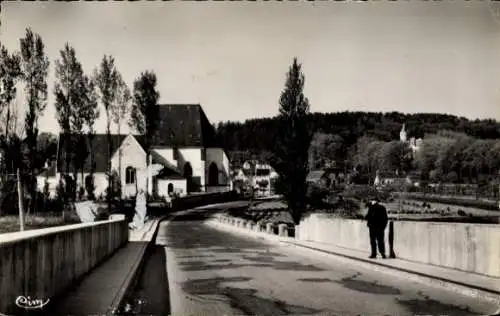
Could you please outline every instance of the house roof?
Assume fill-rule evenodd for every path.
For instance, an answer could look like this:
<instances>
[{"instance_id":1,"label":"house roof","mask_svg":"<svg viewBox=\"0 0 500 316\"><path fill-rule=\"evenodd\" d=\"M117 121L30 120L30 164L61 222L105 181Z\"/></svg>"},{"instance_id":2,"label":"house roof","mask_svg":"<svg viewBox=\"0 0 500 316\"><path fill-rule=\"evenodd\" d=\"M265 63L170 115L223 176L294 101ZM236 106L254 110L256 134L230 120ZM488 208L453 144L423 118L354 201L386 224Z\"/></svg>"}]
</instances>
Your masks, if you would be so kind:
<instances>
[{"instance_id":1,"label":"house roof","mask_svg":"<svg viewBox=\"0 0 500 316\"><path fill-rule=\"evenodd\" d=\"M313 182L318 181L325 175L326 171L322 170L313 170L312 172L311 170L307 176L306 181L308 181Z\"/></svg>"},{"instance_id":2,"label":"house roof","mask_svg":"<svg viewBox=\"0 0 500 316\"><path fill-rule=\"evenodd\" d=\"M57 156L57 170L60 172L66 172L65 151L65 145L69 142L73 154L85 155L86 157L84 168L84 172L88 172L91 170L90 161L90 143L89 135L85 134L68 134L70 135L60 134L59 137L59 142ZM106 134L94 134L92 141L92 145L94 172L107 172L108 154L108 139ZM117 150L127 135L119 135L111 134L111 150L112 154ZM74 172L74 159L71 159L69 170L70 173ZM76 148L82 148L79 146L86 146L81 151L77 151Z\"/></svg>"}]
</instances>

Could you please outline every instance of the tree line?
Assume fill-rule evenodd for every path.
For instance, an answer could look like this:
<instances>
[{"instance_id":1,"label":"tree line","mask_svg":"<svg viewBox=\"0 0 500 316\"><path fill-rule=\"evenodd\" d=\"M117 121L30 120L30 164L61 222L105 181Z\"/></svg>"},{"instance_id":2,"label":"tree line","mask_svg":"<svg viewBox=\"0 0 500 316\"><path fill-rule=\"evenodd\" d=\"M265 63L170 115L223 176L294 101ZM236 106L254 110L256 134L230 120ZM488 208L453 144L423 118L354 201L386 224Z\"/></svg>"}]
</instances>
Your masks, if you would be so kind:
<instances>
[{"instance_id":1,"label":"tree line","mask_svg":"<svg viewBox=\"0 0 500 316\"><path fill-rule=\"evenodd\" d=\"M421 149L416 153L414 161L414 167L419 171L422 178L433 182L466 183L473 183L482 184L494 182L498 183L500 172L500 139L481 139L470 136L466 134L448 131L444 131L426 136Z\"/></svg>"},{"instance_id":2,"label":"tree line","mask_svg":"<svg viewBox=\"0 0 500 316\"><path fill-rule=\"evenodd\" d=\"M443 114L404 114L395 112L387 113L353 112L341 112L337 113L307 113L306 119L313 135L310 143L308 160L310 169L321 169L333 161L338 166L347 167L351 170L355 168L361 182L373 182L377 170L397 172L404 174L410 172L423 180L443 182L473 182L489 180L497 177L500 170L500 123L492 119L474 120ZM283 129L279 117L254 119L243 122L222 122L217 125L217 132L229 152L240 156L243 151L249 157L270 161L278 132ZM413 153L408 144L399 141L399 133L404 122L409 136L423 139L423 144L418 152Z\"/></svg>"},{"instance_id":3,"label":"tree line","mask_svg":"<svg viewBox=\"0 0 500 316\"><path fill-rule=\"evenodd\" d=\"M110 55L104 55L99 65L89 74L85 73L76 51L70 44L66 43L59 53L59 57L54 61L55 79L53 92L55 100L54 106L60 131L68 141L64 142L66 148L62 148L65 169L61 178L68 179L71 165L75 166L72 177L76 180L78 170L82 172L87 159L90 159L91 172L90 183L86 189L89 197L93 198L93 165L92 140L96 133L95 124L104 111L106 119L106 132L108 141L107 162L108 177L111 175L111 124L115 125L119 135L125 122L139 134L152 135L156 125L159 94L156 88L157 82L156 74L150 70L142 71L134 81L132 91L127 85L115 64L115 58ZM6 187L8 175L20 170L30 203L27 210L33 210L34 206L33 200L37 192L36 175L43 170L47 159L55 157L57 149L57 141L47 133L39 134L39 119L47 108L48 90L47 79L50 62L41 36L27 27L24 37L19 40L20 50L11 52L2 44L0 48L0 77L1 83L0 106L0 114L4 120L0 142L3 154L2 173L3 187ZM16 94L20 83L24 88L26 111L24 118L20 118ZM67 181L62 183L65 200L76 198L76 190L71 190ZM75 140L69 135L81 135ZM88 137L90 144L83 143ZM149 145L146 149L149 156ZM88 147L91 152L86 153Z\"/></svg>"},{"instance_id":4,"label":"tree line","mask_svg":"<svg viewBox=\"0 0 500 316\"><path fill-rule=\"evenodd\" d=\"M342 159L345 155L350 169L353 169L354 180L363 183L372 183L378 171L384 173L389 173L390 177L411 175L417 179L425 182L444 183L472 183L476 184L498 182L500 173L500 139L482 139L458 132L446 130L424 135L421 145L413 151L408 142L403 142L399 140L385 141L372 136L362 136L346 152L341 136L330 134L316 133L309 149L311 157L310 165L313 169L323 167L326 161Z\"/></svg>"},{"instance_id":5,"label":"tree line","mask_svg":"<svg viewBox=\"0 0 500 316\"><path fill-rule=\"evenodd\" d=\"M399 139L399 134L402 124L406 124L407 134L412 137L421 138L428 134L433 134L446 130L462 133L480 139L500 139L500 123L491 119L475 120L444 114L433 114L425 113L407 114L396 112L385 113L367 112L353 112L345 111L333 113L307 113L308 125L314 133L317 132L336 135L342 138L344 145L344 157L347 157L347 150L357 142L361 136L372 137L387 142ZM281 128L278 116L270 118L252 119L241 122L221 122L216 125L219 136L229 151L241 151L246 150L258 152L269 151L273 148L274 136Z\"/></svg>"}]
</instances>

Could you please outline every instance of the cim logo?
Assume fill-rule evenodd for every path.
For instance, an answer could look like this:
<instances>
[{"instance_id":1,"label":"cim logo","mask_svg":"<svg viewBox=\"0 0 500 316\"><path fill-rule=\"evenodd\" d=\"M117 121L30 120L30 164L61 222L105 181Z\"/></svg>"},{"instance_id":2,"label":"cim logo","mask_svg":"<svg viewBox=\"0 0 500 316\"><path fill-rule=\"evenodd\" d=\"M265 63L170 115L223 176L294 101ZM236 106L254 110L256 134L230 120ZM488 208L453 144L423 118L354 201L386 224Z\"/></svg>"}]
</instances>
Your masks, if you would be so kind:
<instances>
[{"instance_id":1,"label":"cim logo","mask_svg":"<svg viewBox=\"0 0 500 316\"><path fill-rule=\"evenodd\" d=\"M49 303L49 299L44 300L42 299L34 299L29 296L25 297L26 296L20 296L16 298L15 304L19 307L25 309L40 309L42 308Z\"/></svg>"}]
</instances>

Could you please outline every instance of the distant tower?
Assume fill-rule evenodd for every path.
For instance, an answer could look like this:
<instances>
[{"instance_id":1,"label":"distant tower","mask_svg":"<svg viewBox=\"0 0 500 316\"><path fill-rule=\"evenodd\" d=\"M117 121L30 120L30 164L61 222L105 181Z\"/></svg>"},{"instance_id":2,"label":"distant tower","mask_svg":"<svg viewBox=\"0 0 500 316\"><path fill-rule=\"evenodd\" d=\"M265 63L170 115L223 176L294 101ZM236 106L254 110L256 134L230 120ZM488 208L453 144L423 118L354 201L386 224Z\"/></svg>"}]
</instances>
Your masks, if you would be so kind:
<instances>
[{"instance_id":1,"label":"distant tower","mask_svg":"<svg viewBox=\"0 0 500 316\"><path fill-rule=\"evenodd\" d=\"M405 123L404 125L403 123L402 128L400 132L400 141L402 142L406 142L407 140L407 134L405 130Z\"/></svg>"}]
</instances>

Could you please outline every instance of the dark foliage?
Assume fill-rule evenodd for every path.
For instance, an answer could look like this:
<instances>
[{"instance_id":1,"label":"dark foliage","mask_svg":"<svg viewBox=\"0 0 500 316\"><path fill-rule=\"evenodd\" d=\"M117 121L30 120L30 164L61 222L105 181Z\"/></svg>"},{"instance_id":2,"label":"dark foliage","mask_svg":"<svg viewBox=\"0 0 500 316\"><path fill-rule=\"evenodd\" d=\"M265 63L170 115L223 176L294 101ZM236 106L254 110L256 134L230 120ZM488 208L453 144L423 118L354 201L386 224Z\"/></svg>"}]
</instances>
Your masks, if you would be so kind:
<instances>
[{"instance_id":1,"label":"dark foliage","mask_svg":"<svg viewBox=\"0 0 500 316\"><path fill-rule=\"evenodd\" d=\"M92 176L87 176L85 180L85 188L87 195L88 198L92 200L95 200L95 195L94 191L95 191L94 177Z\"/></svg>"},{"instance_id":2,"label":"dark foliage","mask_svg":"<svg viewBox=\"0 0 500 316\"><path fill-rule=\"evenodd\" d=\"M321 209L330 208L333 206L332 205L325 201L330 192L330 190L324 186L319 185L315 184L311 184L308 186L307 197L307 203L311 208L316 209Z\"/></svg>"},{"instance_id":3,"label":"dark foliage","mask_svg":"<svg viewBox=\"0 0 500 316\"><path fill-rule=\"evenodd\" d=\"M371 136L382 141L390 141L399 139L399 134L402 124L406 123L408 135L418 138L422 138L427 134L431 134L446 130L461 132L480 139L489 139L500 138L500 123L494 120L469 120L465 118L451 115L426 113L406 114L398 112L383 113L365 112L352 112L347 111L332 113L313 113L307 114L308 125L311 131L337 135L343 139L347 148L354 145L360 136ZM272 118L250 119L242 123L238 122L222 122L218 124L217 131L229 151L251 151L255 152L272 151L275 139L268 135L276 135L284 123L280 121L279 117Z\"/></svg>"},{"instance_id":4,"label":"dark foliage","mask_svg":"<svg viewBox=\"0 0 500 316\"><path fill-rule=\"evenodd\" d=\"M119 176L116 171L113 171L109 176L110 181L111 185L106 188L106 197L105 197L107 201L112 201L118 198L120 198L121 192L121 186Z\"/></svg>"},{"instance_id":5,"label":"dark foliage","mask_svg":"<svg viewBox=\"0 0 500 316\"><path fill-rule=\"evenodd\" d=\"M159 116L159 110L158 101L160 96L157 90L157 78L155 73L150 71L145 71L134 81L133 90L133 103L129 125L140 134L145 135L145 143L146 151L149 151L149 147L151 143L154 143L153 137L158 126Z\"/></svg>"}]
</instances>

